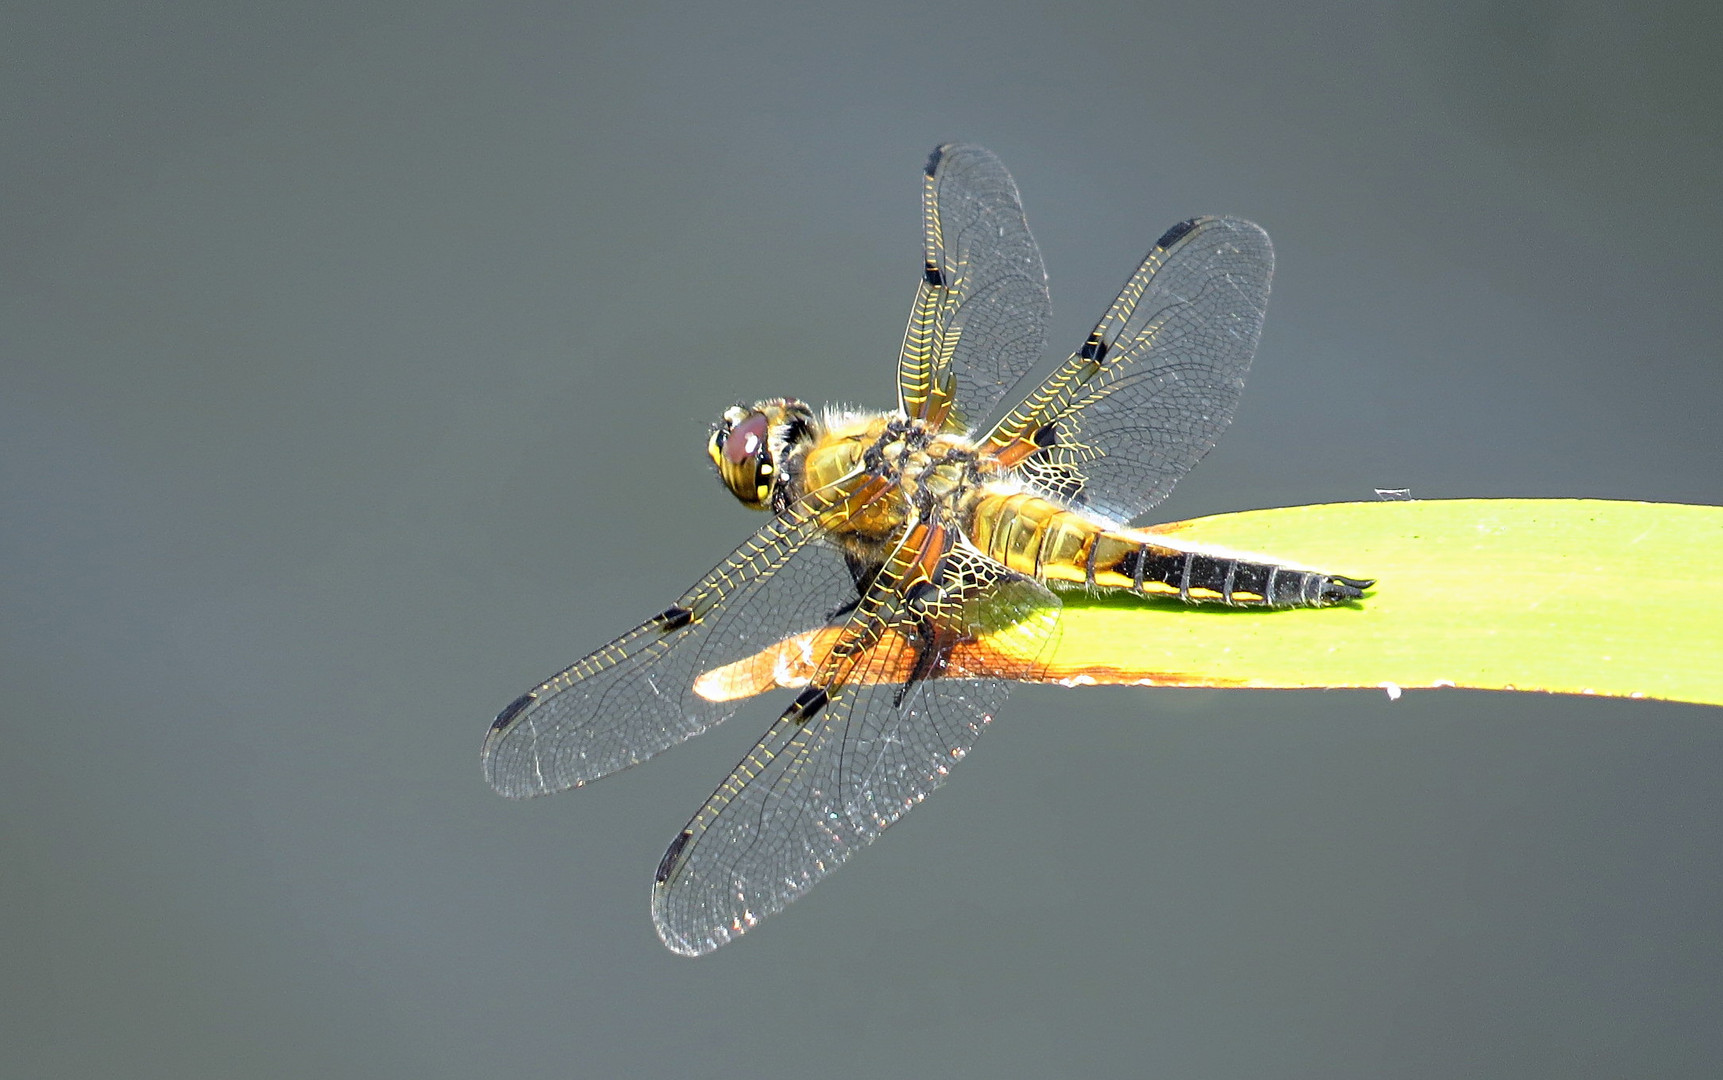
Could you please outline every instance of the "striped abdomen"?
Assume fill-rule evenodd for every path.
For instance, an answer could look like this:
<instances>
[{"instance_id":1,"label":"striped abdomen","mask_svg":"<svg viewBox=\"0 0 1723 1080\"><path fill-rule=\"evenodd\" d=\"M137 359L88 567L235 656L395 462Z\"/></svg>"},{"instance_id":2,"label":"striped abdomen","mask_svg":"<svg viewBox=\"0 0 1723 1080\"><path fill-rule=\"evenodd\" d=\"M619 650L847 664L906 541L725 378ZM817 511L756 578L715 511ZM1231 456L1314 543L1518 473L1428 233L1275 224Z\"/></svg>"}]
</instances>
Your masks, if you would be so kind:
<instances>
[{"instance_id":1,"label":"striped abdomen","mask_svg":"<svg viewBox=\"0 0 1723 1080\"><path fill-rule=\"evenodd\" d=\"M1187 602L1218 602L1231 605L1316 606L1358 598L1374 582L1172 546L1164 536L1107 527L1033 495L983 495L973 505L968 534L977 547L996 560L1021 573L1048 581L1126 589L1146 595L1176 597Z\"/></svg>"}]
</instances>

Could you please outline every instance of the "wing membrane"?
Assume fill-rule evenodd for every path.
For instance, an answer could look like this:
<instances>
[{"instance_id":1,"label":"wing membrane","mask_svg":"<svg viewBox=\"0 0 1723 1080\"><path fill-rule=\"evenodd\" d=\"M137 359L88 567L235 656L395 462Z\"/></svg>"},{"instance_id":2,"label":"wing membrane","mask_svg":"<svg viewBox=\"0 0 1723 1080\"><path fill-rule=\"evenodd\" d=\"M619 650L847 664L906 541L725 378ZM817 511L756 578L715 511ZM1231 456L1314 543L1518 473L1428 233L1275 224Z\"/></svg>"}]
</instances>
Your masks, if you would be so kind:
<instances>
[{"instance_id":1,"label":"wing membrane","mask_svg":"<svg viewBox=\"0 0 1723 1080\"><path fill-rule=\"evenodd\" d=\"M485 778L500 794L519 799L577 786L635 764L730 717L739 702L706 700L691 689L698 674L746 657L791 634L817 628L857 594L841 555L822 540L817 516L842 500L828 491L809 496L769 523L662 613L552 677L502 711L486 737L482 755Z\"/></svg>"},{"instance_id":2,"label":"wing membrane","mask_svg":"<svg viewBox=\"0 0 1723 1080\"><path fill-rule=\"evenodd\" d=\"M666 854L653 895L654 921L667 947L689 955L709 952L786 906L941 785L1003 703L1013 679L1029 678L1035 664L1057 632L1060 602L1044 587L961 545L947 557L938 600L919 603L903 588L904 578L870 588L873 611L857 610L849 625L865 627L862 651L845 660L834 651L809 689L778 720L695 817ZM1016 639L1000 652L1016 658L1008 670L989 665L943 667L930 677L906 685L896 674L911 664L901 656L900 645L925 632L930 621L952 632ZM808 703L824 699L827 704L809 717ZM827 681L842 669L842 682Z\"/></svg>"},{"instance_id":3,"label":"wing membrane","mask_svg":"<svg viewBox=\"0 0 1723 1080\"><path fill-rule=\"evenodd\" d=\"M1200 218L1177 225L1157 242L1080 350L988 434L983 444L1007 460L1019 460L1018 473L1039 492L1121 522L1136 517L1166 497L1178 479L1210 449L1231 419L1260 336L1273 266L1273 250L1266 233L1253 223L1231 218Z\"/></svg>"},{"instance_id":4,"label":"wing membrane","mask_svg":"<svg viewBox=\"0 0 1723 1080\"><path fill-rule=\"evenodd\" d=\"M906 332L899 367L899 406L908 415L954 431L977 424L992 412L1002 394L1034 366L1043 352L1049 301L1043 260L1027 226L1015 183L1001 162L985 148L949 143L936 149L928 163L923 197L924 269Z\"/></svg>"}]
</instances>

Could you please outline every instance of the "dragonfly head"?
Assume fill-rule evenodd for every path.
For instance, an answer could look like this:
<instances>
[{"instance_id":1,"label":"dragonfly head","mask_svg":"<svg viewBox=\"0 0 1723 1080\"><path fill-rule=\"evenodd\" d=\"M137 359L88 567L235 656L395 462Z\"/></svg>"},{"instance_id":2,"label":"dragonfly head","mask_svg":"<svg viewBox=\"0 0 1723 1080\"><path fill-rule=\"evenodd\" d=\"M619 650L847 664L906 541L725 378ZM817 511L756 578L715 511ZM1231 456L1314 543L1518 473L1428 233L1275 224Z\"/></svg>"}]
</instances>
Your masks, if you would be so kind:
<instances>
[{"instance_id":1,"label":"dragonfly head","mask_svg":"<svg viewBox=\"0 0 1723 1080\"><path fill-rule=\"evenodd\" d=\"M814 415L807 406L793 399L770 399L749 407L739 404L726 410L710 437L708 452L725 486L747 507L764 511L771 506L774 487L781 479L785 453L806 438Z\"/></svg>"}]
</instances>

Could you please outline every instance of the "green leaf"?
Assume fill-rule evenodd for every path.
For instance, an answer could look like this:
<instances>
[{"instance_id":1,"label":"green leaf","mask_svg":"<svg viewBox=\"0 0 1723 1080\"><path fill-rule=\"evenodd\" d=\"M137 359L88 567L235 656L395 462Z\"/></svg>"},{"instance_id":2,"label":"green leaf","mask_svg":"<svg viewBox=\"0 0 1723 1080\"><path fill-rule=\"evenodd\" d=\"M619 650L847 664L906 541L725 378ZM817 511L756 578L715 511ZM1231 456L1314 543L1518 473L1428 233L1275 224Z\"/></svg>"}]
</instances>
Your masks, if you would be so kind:
<instances>
[{"instance_id":1,"label":"green leaf","mask_svg":"<svg viewBox=\"0 0 1723 1080\"><path fill-rule=\"evenodd\" d=\"M1337 607L1272 611L1182 605L1127 596L1066 592L1062 636L1050 659L1048 682L1202 686L1287 687L1459 687L1654 698L1723 705L1723 507L1582 500L1456 500L1331 504L1237 513L1159 526L1149 531L1378 582L1362 600Z\"/></svg>"}]
</instances>

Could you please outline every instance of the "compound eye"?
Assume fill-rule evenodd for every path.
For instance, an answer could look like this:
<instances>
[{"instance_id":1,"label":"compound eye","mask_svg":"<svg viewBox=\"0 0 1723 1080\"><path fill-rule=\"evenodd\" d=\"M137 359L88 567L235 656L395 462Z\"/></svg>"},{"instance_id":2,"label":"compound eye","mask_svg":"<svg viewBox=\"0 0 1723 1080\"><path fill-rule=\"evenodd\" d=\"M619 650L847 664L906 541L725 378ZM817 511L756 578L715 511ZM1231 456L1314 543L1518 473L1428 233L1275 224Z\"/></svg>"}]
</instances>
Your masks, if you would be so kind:
<instances>
[{"instance_id":1,"label":"compound eye","mask_svg":"<svg viewBox=\"0 0 1723 1080\"><path fill-rule=\"evenodd\" d=\"M738 466L762 453L766 446L768 431L768 418L763 414L755 412L729 430L722 446L722 453L727 461Z\"/></svg>"}]
</instances>

